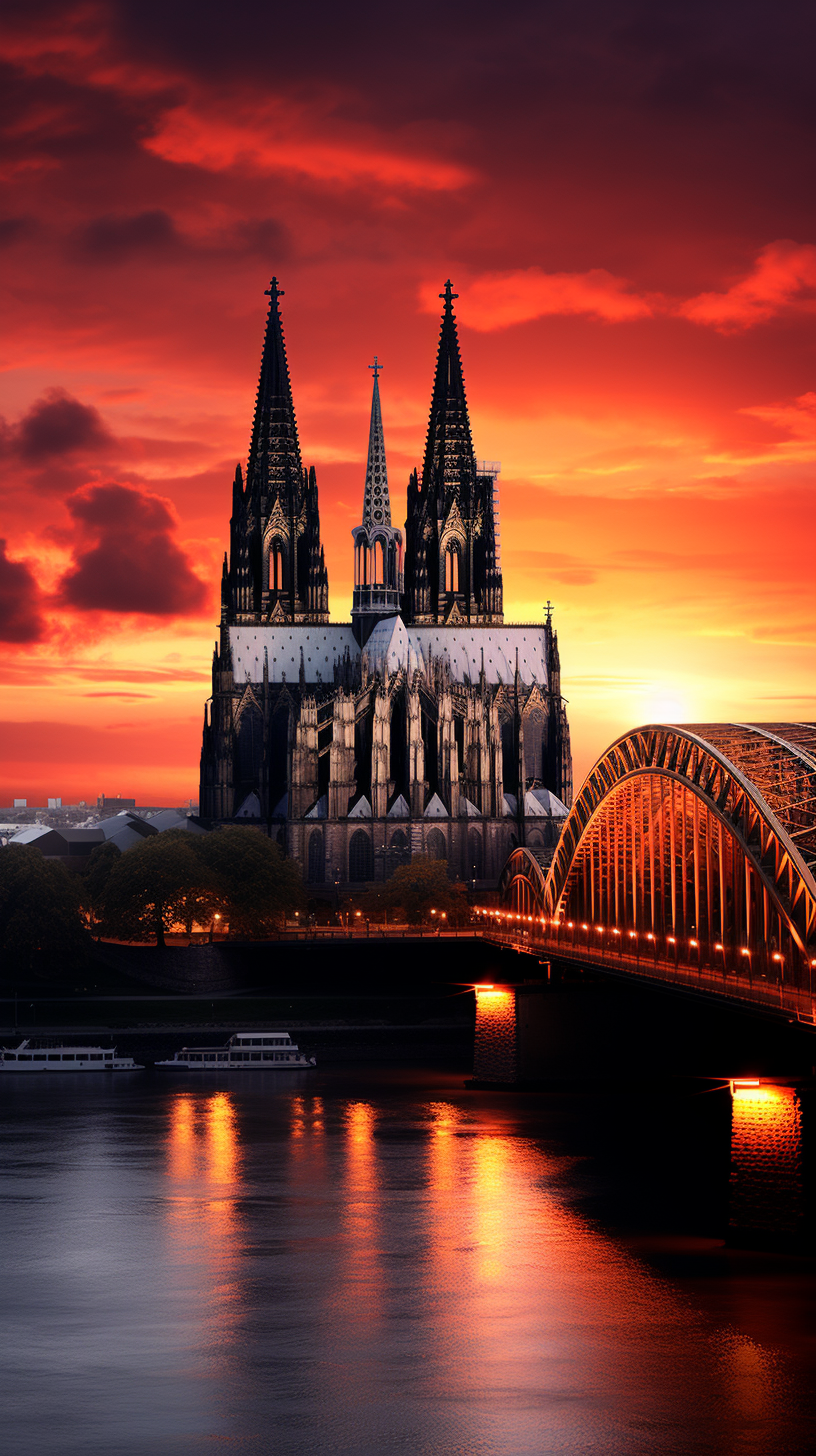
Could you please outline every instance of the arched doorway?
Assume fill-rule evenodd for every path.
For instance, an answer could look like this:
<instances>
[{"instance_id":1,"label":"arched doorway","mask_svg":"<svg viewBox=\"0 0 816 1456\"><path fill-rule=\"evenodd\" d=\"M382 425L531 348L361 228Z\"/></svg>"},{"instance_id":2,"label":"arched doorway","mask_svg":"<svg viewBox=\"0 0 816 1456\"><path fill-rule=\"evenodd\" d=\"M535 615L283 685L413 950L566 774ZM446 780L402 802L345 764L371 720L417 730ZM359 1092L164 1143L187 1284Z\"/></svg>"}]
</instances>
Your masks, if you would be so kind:
<instances>
[{"instance_id":1,"label":"arched doorway","mask_svg":"<svg viewBox=\"0 0 816 1456\"><path fill-rule=\"evenodd\" d=\"M430 831L427 837L426 846L426 853L429 858L435 860L447 860L447 848L445 838L439 829L435 828Z\"/></svg>"}]
</instances>

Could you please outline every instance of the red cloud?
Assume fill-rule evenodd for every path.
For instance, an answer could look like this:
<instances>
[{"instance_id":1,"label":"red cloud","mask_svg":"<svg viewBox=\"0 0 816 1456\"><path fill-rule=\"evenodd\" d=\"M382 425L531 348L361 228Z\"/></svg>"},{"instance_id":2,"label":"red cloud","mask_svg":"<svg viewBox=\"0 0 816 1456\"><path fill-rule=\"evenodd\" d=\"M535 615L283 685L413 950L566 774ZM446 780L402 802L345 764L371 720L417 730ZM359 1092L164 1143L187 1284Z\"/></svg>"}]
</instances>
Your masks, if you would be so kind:
<instances>
[{"instance_id":1,"label":"red cloud","mask_svg":"<svg viewBox=\"0 0 816 1456\"><path fill-rule=\"evenodd\" d=\"M653 308L645 299L629 292L627 281L615 277L604 269L593 269L583 273L546 273L537 265L524 270L486 273L460 289L461 304L468 327L485 332L490 332L549 315L589 315L610 323L652 316ZM426 312L438 312L438 285L427 284L420 294Z\"/></svg>"},{"instance_id":2,"label":"red cloud","mask_svg":"<svg viewBox=\"0 0 816 1456\"><path fill-rule=\"evenodd\" d=\"M25 562L9 560L6 554L6 541L0 538L0 640L9 643L31 643L41 639L45 632L45 624L39 610L41 598L40 590L32 572Z\"/></svg>"},{"instance_id":3,"label":"red cloud","mask_svg":"<svg viewBox=\"0 0 816 1456\"><path fill-rule=\"evenodd\" d=\"M152 136L143 143L148 150L168 162L219 172L233 169L254 174L298 173L320 182L371 183L436 191L460 188L474 178L470 169L435 159L387 149L368 135L340 139L330 124L321 135L315 135L306 117L298 119L291 98L284 102L268 102L241 110L233 97L223 111L201 104L186 103L166 112Z\"/></svg>"},{"instance_id":4,"label":"red cloud","mask_svg":"<svg viewBox=\"0 0 816 1456\"><path fill-rule=\"evenodd\" d=\"M206 605L207 593L205 585L193 572L187 558L175 540L176 520L168 501L127 486L112 483L79 489L67 500L68 509L89 542L76 551L74 565L61 582L61 599L64 605L87 611L101 611L170 617L194 615Z\"/></svg>"},{"instance_id":5,"label":"red cloud","mask_svg":"<svg viewBox=\"0 0 816 1456\"><path fill-rule=\"evenodd\" d=\"M695 322L712 325L723 332L745 329L768 319L795 302L802 303L811 310L815 307L813 296L802 298L803 294L816 289L816 247L779 239L762 249L750 274L725 292L705 292L680 305L677 312Z\"/></svg>"}]
</instances>

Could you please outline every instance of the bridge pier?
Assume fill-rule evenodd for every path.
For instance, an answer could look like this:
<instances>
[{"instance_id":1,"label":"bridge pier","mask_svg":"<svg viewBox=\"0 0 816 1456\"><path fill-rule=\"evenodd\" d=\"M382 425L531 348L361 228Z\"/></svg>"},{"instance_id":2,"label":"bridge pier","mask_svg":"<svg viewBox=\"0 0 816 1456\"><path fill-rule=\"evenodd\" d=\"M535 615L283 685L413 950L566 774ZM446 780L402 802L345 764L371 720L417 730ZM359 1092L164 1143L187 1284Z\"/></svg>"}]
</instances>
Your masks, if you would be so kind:
<instances>
[{"instance_id":1,"label":"bridge pier","mask_svg":"<svg viewBox=\"0 0 816 1456\"><path fill-rule=\"evenodd\" d=\"M741 1078L732 1080L731 1174L728 1243L741 1247L770 1247L795 1251L810 1246L814 1211L812 1167L809 1154L812 1089L808 1085L780 1079Z\"/></svg>"}]
</instances>

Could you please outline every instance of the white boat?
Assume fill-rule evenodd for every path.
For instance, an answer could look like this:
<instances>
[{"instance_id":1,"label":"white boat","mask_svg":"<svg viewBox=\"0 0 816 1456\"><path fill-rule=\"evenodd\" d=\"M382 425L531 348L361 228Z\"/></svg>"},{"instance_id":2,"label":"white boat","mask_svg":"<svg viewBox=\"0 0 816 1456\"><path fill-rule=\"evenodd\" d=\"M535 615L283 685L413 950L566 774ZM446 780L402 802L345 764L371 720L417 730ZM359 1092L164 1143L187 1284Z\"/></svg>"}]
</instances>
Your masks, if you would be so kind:
<instances>
[{"instance_id":1,"label":"white boat","mask_svg":"<svg viewBox=\"0 0 816 1456\"><path fill-rule=\"evenodd\" d=\"M183 1047L172 1059L156 1062L156 1066L203 1071L293 1070L313 1067L316 1059L306 1057L292 1041L289 1033L281 1031L248 1031L235 1033L223 1047Z\"/></svg>"},{"instance_id":2,"label":"white boat","mask_svg":"<svg viewBox=\"0 0 816 1456\"><path fill-rule=\"evenodd\" d=\"M16 1048L0 1048L0 1073L33 1073L37 1072L60 1073L128 1071L144 1069L130 1057L117 1056L116 1050L99 1046L68 1046L41 1039L26 1039Z\"/></svg>"}]
</instances>

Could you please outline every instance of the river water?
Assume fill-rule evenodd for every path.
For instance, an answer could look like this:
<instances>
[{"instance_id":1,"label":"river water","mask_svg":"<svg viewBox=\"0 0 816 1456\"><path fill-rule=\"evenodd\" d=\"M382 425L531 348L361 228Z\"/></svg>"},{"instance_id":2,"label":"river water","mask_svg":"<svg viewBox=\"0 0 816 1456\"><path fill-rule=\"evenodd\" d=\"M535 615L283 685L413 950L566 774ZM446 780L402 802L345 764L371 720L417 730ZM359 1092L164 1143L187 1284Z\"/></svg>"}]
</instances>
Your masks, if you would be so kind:
<instances>
[{"instance_id":1,"label":"river water","mask_svg":"<svg viewBox=\"0 0 816 1456\"><path fill-rule=\"evenodd\" d=\"M696 1203L693 1149L675 1189L654 1146L654 1107L639 1144L635 1098L612 1091L529 1097L467 1091L461 1077L429 1071L328 1069L298 1074L261 1073L219 1083L160 1073L96 1079L7 1079L1 1089L3 1283L0 1310L3 1446L17 1453L165 1456L216 1449L244 1453L464 1456L669 1456L796 1456L811 1449L815 1406L814 1269L808 1261L725 1251L704 1225L717 1180L703 1165ZM630 1133L618 1162L604 1132L623 1122Z\"/></svg>"}]
</instances>

